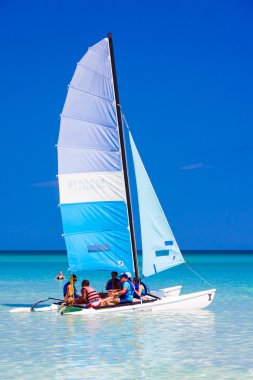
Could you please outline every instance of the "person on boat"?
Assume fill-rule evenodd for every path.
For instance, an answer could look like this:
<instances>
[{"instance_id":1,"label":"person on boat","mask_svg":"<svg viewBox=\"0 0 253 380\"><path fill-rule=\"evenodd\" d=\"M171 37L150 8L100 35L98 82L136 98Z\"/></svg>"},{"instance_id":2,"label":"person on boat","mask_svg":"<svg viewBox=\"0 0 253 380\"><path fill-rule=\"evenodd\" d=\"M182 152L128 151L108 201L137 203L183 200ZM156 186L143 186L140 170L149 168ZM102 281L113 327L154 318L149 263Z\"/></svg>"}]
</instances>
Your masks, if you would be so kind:
<instances>
[{"instance_id":1,"label":"person on boat","mask_svg":"<svg viewBox=\"0 0 253 380\"><path fill-rule=\"evenodd\" d=\"M55 278L57 280L64 280L65 278L65 277L62 272L61 270L59 273Z\"/></svg>"},{"instance_id":2,"label":"person on boat","mask_svg":"<svg viewBox=\"0 0 253 380\"><path fill-rule=\"evenodd\" d=\"M111 277L113 277L109 280L108 281L106 285L106 289L107 291L111 290L120 289L120 281L118 277L118 273L114 271L112 272L111 273Z\"/></svg>"},{"instance_id":3,"label":"person on boat","mask_svg":"<svg viewBox=\"0 0 253 380\"><path fill-rule=\"evenodd\" d=\"M89 280L83 280L82 283L81 296L79 297L75 300L75 304L80 305L84 305L89 308L93 308L102 306L102 301L100 296L95 289L93 289L90 285Z\"/></svg>"},{"instance_id":4,"label":"person on boat","mask_svg":"<svg viewBox=\"0 0 253 380\"><path fill-rule=\"evenodd\" d=\"M108 298L104 299L104 305L116 304L123 303L128 303L133 301L133 297L134 289L133 285L129 280L128 275L125 273L120 276L120 278L121 290L111 290Z\"/></svg>"},{"instance_id":5,"label":"person on boat","mask_svg":"<svg viewBox=\"0 0 253 380\"><path fill-rule=\"evenodd\" d=\"M133 282L134 288L133 301L136 302L142 299L143 300L145 300L145 296L147 293L147 289L146 285L142 282L141 281L139 277L134 277Z\"/></svg>"},{"instance_id":6,"label":"person on boat","mask_svg":"<svg viewBox=\"0 0 253 380\"><path fill-rule=\"evenodd\" d=\"M64 286L63 289L64 298L65 302L72 302L79 297L79 296L75 287L75 285L77 281L77 277L75 274L71 274L70 279Z\"/></svg>"}]
</instances>

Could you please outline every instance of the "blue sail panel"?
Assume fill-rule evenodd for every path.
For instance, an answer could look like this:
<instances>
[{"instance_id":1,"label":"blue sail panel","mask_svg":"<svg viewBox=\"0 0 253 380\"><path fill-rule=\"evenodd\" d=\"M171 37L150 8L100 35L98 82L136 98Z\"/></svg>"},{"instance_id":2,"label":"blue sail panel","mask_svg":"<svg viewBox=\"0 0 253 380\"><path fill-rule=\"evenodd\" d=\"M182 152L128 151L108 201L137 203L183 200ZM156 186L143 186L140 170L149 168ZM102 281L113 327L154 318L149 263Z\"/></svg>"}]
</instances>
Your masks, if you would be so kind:
<instances>
[{"instance_id":1,"label":"blue sail panel","mask_svg":"<svg viewBox=\"0 0 253 380\"><path fill-rule=\"evenodd\" d=\"M129 229L123 229L121 230L111 231L91 232L65 235L65 240L67 248L69 265L72 271L91 270L113 270L119 272L129 271L133 273L133 263L132 258L129 254L131 250L129 235Z\"/></svg>"},{"instance_id":2,"label":"blue sail panel","mask_svg":"<svg viewBox=\"0 0 253 380\"><path fill-rule=\"evenodd\" d=\"M126 204L123 200L118 202L98 202L84 203L66 204L62 204L61 207L64 234L70 234L84 232L96 231L100 232L106 230L116 231L120 229L128 229L128 220Z\"/></svg>"},{"instance_id":3,"label":"blue sail panel","mask_svg":"<svg viewBox=\"0 0 253 380\"><path fill-rule=\"evenodd\" d=\"M129 131L130 141L135 171L138 196L140 217L142 243L143 265L143 275L148 276L154 274L185 262L183 258L171 229L161 206L152 185L141 159L131 134Z\"/></svg>"}]
</instances>

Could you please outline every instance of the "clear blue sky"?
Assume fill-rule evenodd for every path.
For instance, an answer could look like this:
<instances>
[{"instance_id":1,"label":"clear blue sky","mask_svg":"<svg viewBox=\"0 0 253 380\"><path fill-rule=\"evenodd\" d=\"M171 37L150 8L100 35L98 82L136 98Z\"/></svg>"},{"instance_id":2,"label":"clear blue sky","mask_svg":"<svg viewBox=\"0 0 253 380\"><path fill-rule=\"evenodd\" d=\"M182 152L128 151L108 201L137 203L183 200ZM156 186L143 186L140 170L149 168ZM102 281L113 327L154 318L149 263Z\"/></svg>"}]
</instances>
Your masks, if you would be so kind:
<instances>
[{"instance_id":1,"label":"clear blue sky","mask_svg":"<svg viewBox=\"0 0 253 380\"><path fill-rule=\"evenodd\" d=\"M12 1L2 0L0 4L1 68L0 104L1 146L0 152L1 172L1 232L0 249L64 249L60 211L58 207L58 189L55 185L57 170L57 153L54 146L58 140L59 119L69 83L77 62L89 47L104 37L109 30L113 33L119 87L122 106L142 157L181 249L253 249L253 180L252 175L253 129L253 6L250 0L176 1L69 1L63 0L45 1Z\"/></svg>"}]
</instances>

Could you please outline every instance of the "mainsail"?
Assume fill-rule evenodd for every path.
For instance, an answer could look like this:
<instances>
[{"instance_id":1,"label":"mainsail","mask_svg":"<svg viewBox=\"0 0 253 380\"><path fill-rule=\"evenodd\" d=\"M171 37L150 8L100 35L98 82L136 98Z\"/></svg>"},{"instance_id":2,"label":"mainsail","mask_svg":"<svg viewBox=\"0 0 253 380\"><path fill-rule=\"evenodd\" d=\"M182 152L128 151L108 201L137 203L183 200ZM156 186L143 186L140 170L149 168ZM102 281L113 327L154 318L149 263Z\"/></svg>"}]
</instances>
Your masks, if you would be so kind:
<instances>
[{"instance_id":1,"label":"mainsail","mask_svg":"<svg viewBox=\"0 0 253 380\"><path fill-rule=\"evenodd\" d=\"M61 116L61 124L58 145L58 176L60 192L60 204L62 216L64 234L68 255L69 264L72 271L81 270L110 270L133 271L133 263L131 241L129 229L129 220L126 201L126 190L119 136L119 131L111 60L108 37L91 47L78 64L70 85L64 107Z\"/></svg>"},{"instance_id":2,"label":"mainsail","mask_svg":"<svg viewBox=\"0 0 253 380\"><path fill-rule=\"evenodd\" d=\"M139 205L140 223L141 227L142 247L143 265L142 263L143 276L149 276L159 272L180 264L184 262L183 258L171 229L164 213L152 185L138 152L131 133L129 132L130 143L132 152L136 178Z\"/></svg>"}]
</instances>

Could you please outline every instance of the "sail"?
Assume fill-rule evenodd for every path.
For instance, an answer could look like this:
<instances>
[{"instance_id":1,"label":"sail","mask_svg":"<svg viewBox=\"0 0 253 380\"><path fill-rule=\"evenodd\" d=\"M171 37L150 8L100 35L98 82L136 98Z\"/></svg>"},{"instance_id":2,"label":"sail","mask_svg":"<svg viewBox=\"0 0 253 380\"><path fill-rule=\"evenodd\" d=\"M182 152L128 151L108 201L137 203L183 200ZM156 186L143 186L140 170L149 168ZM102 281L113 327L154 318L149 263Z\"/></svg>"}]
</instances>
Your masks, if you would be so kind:
<instances>
[{"instance_id":1,"label":"sail","mask_svg":"<svg viewBox=\"0 0 253 380\"><path fill-rule=\"evenodd\" d=\"M143 259L142 270L144 276L149 276L172 267L180 264L184 262L183 258L171 229L164 213L152 185L141 159L131 134L129 131L130 143L132 152L135 171L137 187L139 206L142 244L142 251Z\"/></svg>"},{"instance_id":2,"label":"sail","mask_svg":"<svg viewBox=\"0 0 253 380\"><path fill-rule=\"evenodd\" d=\"M108 270L133 271L133 264L128 215L126 201L126 193L120 146L112 70L108 39L106 38L91 47L78 64L68 89L68 93L61 116L61 121L58 145L58 175L60 195L60 203L65 241L68 254L69 266L72 271L83 270Z\"/></svg>"}]
</instances>

